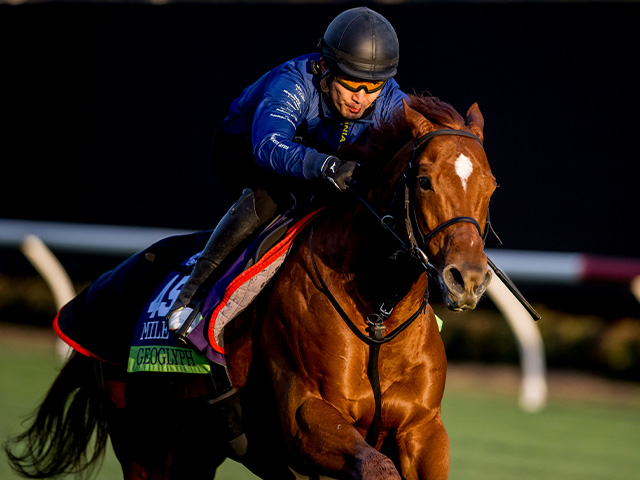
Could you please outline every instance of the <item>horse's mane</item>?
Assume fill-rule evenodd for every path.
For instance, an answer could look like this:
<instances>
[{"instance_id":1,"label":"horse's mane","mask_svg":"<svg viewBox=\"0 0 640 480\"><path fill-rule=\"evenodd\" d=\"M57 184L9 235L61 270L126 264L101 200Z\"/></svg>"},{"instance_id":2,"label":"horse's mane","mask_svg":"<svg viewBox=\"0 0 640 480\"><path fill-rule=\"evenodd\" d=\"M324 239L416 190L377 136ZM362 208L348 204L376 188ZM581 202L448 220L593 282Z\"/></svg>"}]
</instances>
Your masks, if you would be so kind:
<instances>
[{"instance_id":1,"label":"horse's mane","mask_svg":"<svg viewBox=\"0 0 640 480\"><path fill-rule=\"evenodd\" d=\"M366 136L365 142L359 142L344 147L340 154L341 157L354 160L360 163L365 163L374 169L381 168L411 139L412 135L404 116L403 110L399 109L390 120L376 128L372 129ZM465 125L465 120L452 106L436 97L425 94L408 95L407 103L410 107L422 114L431 122L447 128L460 129Z\"/></svg>"}]
</instances>

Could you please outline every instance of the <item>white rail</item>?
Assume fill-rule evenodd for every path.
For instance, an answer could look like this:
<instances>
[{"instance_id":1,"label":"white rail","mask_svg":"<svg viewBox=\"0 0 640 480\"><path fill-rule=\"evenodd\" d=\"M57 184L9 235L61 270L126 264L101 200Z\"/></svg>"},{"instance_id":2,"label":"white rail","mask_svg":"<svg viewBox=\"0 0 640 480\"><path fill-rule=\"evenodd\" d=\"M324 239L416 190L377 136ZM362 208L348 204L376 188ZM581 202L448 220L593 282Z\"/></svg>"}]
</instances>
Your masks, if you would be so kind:
<instances>
[{"instance_id":1,"label":"white rail","mask_svg":"<svg viewBox=\"0 0 640 480\"><path fill-rule=\"evenodd\" d=\"M187 230L145 227L68 223L26 220L0 219L0 247L19 248L24 238L28 235L34 235L38 237L50 248L56 251L121 256L129 256L145 248L159 240L166 237L192 232Z\"/></svg>"},{"instance_id":2,"label":"white rail","mask_svg":"<svg viewBox=\"0 0 640 480\"><path fill-rule=\"evenodd\" d=\"M128 256L141 250L161 239L170 236L190 233L194 230L127 226L66 223L25 220L0 219L0 247L19 248L24 238L30 234L37 236L52 250L63 252L84 253L120 256ZM486 249L487 255L514 281L521 281L554 284L573 284L592 279L629 283L640 274L640 259L597 256L578 253L567 253L496 249Z\"/></svg>"},{"instance_id":3,"label":"white rail","mask_svg":"<svg viewBox=\"0 0 640 480\"><path fill-rule=\"evenodd\" d=\"M522 375L519 402L522 409L529 412L536 412L541 410L546 404L548 390L546 380L546 366L543 341L538 326L532 319L528 312L498 277L494 275L487 291L488 295L504 316L514 333L518 345Z\"/></svg>"},{"instance_id":4,"label":"white rail","mask_svg":"<svg viewBox=\"0 0 640 480\"><path fill-rule=\"evenodd\" d=\"M57 309L59 310L76 295L73 285L68 275L56 257L47 247L40 238L31 234L27 234L24 238L20 248L23 253L29 260L44 279L52 292ZM65 360L71 352L71 348L64 342L60 338L56 340L56 352L61 359Z\"/></svg>"}]
</instances>

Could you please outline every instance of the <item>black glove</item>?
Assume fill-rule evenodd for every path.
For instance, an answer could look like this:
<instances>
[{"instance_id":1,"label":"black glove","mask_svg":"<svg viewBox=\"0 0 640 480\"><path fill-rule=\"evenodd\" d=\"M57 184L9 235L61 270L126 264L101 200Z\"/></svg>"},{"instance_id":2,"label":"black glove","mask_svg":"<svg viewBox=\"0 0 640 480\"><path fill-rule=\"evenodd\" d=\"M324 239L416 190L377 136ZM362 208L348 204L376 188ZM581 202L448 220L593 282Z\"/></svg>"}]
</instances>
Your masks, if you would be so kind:
<instances>
[{"instance_id":1,"label":"black glove","mask_svg":"<svg viewBox=\"0 0 640 480\"><path fill-rule=\"evenodd\" d=\"M323 177L332 182L341 192L345 192L349 186L351 186L355 183L353 176L354 171L359 165L358 163L350 161L344 161L332 155L326 162L322 171Z\"/></svg>"}]
</instances>

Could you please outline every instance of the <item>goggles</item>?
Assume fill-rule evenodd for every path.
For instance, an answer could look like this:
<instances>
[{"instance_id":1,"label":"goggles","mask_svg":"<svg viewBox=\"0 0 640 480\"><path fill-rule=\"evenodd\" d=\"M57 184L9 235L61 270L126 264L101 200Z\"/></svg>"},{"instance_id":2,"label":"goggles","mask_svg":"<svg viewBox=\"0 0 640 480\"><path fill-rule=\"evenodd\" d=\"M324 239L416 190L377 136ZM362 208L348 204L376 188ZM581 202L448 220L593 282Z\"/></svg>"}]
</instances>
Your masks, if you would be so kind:
<instances>
[{"instance_id":1,"label":"goggles","mask_svg":"<svg viewBox=\"0 0 640 480\"><path fill-rule=\"evenodd\" d=\"M386 80L377 81L373 81L359 80L351 77L347 77L339 75L335 75L334 77L337 82L341 85L348 90L353 92L357 92L363 88L367 94L370 94L378 91L382 89L386 83Z\"/></svg>"}]
</instances>

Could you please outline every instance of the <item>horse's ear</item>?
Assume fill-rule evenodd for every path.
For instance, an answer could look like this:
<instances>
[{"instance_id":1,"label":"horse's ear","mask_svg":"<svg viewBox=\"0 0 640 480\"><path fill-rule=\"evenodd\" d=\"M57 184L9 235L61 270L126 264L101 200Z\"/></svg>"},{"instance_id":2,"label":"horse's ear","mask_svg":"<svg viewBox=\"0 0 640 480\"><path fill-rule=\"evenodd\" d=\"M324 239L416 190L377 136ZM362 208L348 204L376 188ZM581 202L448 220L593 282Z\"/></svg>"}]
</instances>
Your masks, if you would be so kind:
<instances>
[{"instance_id":1,"label":"horse's ear","mask_svg":"<svg viewBox=\"0 0 640 480\"><path fill-rule=\"evenodd\" d=\"M474 103L467 112L466 117L466 121L472 132L476 135L482 140L483 140L484 119L482 114L477 103Z\"/></svg>"},{"instance_id":2,"label":"horse's ear","mask_svg":"<svg viewBox=\"0 0 640 480\"><path fill-rule=\"evenodd\" d=\"M411 108L403 98L403 103L404 115L407 123L411 129L414 137L417 138L433 130L434 130L434 126L421 114L417 111Z\"/></svg>"}]
</instances>

